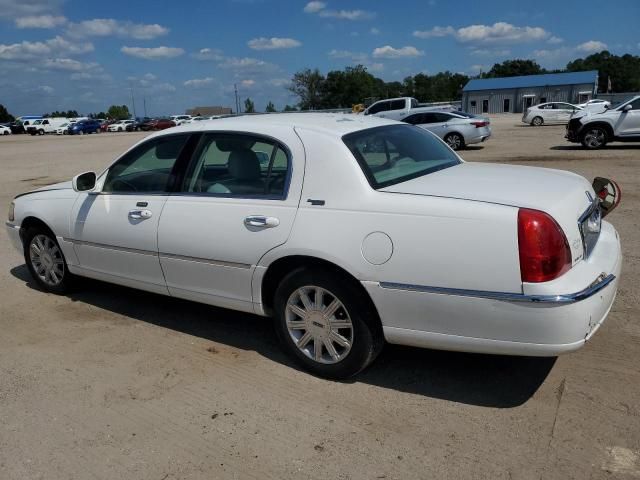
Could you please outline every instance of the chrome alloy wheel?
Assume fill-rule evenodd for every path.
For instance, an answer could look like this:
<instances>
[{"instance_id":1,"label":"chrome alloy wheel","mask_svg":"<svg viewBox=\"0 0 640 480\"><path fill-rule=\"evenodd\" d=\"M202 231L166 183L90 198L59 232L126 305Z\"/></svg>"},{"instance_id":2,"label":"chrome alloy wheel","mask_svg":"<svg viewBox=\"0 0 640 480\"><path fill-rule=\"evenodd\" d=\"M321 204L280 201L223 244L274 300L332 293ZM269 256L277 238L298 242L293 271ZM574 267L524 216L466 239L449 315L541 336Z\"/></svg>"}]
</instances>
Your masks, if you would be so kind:
<instances>
[{"instance_id":1,"label":"chrome alloy wheel","mask_svg":"<svg viewBox=\"0 0 640 480\"><path fill-rule=\"evenodd\" d=\"M333 294L327 290L316 286L304 286L294 291L287 301L285 314L286 324L289 334L297 348L309 358L319 363L326 364L335 364L344 359L350 352L353 342L353 325L348 312L340 300Z\"/></svg>"},{"instance_id":2,"label":"chrome alloy wheel","mask_svg":"<svg viewBox=\"0 0 640 480\"><path fill-rule=\"evenodd\" d=\"M450 147L451 149L456 150L460 148L461 146L461 139L459 135L454 134L447 136L446 141L446 142Z\"/></svg>"},{"instance_id":3,"label":"chrome alloy wheel","mask_svg":"<svg viewBox=\"0 0 640 480\"><path fill-rule=\"evenodd\" d=\"M584 136L584 140L587 146L592 148L596 148L601 146L605 143L606 139L605 133L602 129L596 128L590 130L586 132Z\"/></svg>"},{"instance_id":4,"label":"chrome alloy wheel","mask_svg":"<svg viewBox=\"0 0 640 480\"><path fill-rule=\"evenodd\" d=\"M64 277L64 262L62 254L57 244L49 237L43 234L38 234L33 237L29 246L30 259L33 269L41 280L49 286L56 286L60 284Z\"/></svg>"}]
</instances>

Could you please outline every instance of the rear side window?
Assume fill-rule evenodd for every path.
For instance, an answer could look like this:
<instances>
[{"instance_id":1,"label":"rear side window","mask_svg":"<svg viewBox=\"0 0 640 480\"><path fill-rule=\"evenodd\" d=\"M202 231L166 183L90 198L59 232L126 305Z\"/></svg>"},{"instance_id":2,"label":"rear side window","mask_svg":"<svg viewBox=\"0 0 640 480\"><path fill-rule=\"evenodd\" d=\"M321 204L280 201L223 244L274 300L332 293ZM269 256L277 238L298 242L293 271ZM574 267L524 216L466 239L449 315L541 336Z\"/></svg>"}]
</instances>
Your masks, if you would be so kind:
<instances>
[{"instance_id":1,"label":"rear side window","mask_svg":"<svg viewBox=\"0 0 640 480\"><path fill-rule=\"evenodd\" d=\"M375 189L381 188L425 175L461 163L457 156L441 141L421 128L408 125L391 125L372 128L352 133L344 136L343 140L360 165L371 186Z\"/></svg>"},{"instance_id":2,"label":"rear side window","mask_svg":"<svg viewBox=\"0 0 640 480\"><path fill-rule=\"evenodd\" d=\"M395 100L390 102L390 110L401 110L405 108L405 100Z\"/></svg>"},{"instance_id":3,"label":"rear side window","mask_svg":"<svg viewBox=\"0 0 640 480\"><path fill-rule=\"evenodd\" d=\"M289 172L289 156L283 146L273 140L262 137L244 134L210 133L204 135L189 167L181 190L188 193L218 195L233 197L255 197L277 199L285 198Z\"/></svg>"},{"instance_id":4,"label":"rear side window","mask_svg":"<svg viewBox=\"0 0 640 480\"><path fill-rule=\"evenodd\" d=\"M370 109L368 113L373 114L378 113L384 111L388 111L390 106L390 102L386 101L382 101L384 102L379 102L373 105Z\"/></svg>"}]
</instances>

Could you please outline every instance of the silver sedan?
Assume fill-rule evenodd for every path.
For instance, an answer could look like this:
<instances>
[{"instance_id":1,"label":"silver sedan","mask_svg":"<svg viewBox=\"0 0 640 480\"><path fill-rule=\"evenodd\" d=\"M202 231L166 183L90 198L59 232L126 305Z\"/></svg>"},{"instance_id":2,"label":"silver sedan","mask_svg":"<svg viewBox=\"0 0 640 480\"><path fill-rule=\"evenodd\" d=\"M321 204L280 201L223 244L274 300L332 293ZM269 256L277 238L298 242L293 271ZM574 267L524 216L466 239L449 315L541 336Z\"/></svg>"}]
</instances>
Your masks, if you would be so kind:
<instances>
[{"instance_id":1,"label":"silver sedan","mask_svg":"<svg viewBox=\"0 0 640 480\"><path fill-rule=\"evenodd\" d=\"M567 124L572 115L576 112L583 109L579 106L563 102L547 102L529 108L523 113L522 122L535 126L540 126L544 124L556 123Z\"/></svg>"},{"instance_id":2,"label":"silver sedan","mask_svg":"<svg viewBox=\"0 0 640 480\"><path fill-rule=\"evenodd\" d=\"M437 135L445 141L454 151L465 147L466 145L483 142L491 136L491 130L489 118L475 116L475 115L459 111L445 112L437 111L426 112L414 113L402 119L403 122L411 124L427 130Z\"/></svg>"}]
</instances>

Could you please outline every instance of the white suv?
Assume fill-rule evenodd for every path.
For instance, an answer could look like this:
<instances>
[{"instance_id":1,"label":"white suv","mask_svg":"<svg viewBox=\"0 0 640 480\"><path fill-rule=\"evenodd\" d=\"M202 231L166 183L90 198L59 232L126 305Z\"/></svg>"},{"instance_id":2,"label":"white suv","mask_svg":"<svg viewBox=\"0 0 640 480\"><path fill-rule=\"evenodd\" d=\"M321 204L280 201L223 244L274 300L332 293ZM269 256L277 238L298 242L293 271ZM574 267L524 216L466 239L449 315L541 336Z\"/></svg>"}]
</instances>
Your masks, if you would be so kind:
<instances>
[{"instance_id":1,"label":"white suv","mask_svg":"<svg viewBox=\"0 0 640 480\"><path fill-rule=\"evenodd\" d=\"M580 143L587 149L596 149L604 147L610 141L633 141L640 142L640 95L618 104L609 107L602 111L594 111L586 109L576 113L568 123L565 137L571 142Z\"/></svg>"}]
</instances>

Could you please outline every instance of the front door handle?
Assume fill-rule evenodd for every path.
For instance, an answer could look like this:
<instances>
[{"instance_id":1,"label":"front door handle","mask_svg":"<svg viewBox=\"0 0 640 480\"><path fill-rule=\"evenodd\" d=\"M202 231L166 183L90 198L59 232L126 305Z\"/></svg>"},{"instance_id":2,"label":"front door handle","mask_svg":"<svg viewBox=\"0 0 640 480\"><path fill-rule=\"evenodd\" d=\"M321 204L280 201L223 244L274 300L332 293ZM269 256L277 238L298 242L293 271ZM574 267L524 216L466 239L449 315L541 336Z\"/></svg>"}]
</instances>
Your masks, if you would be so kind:
<instances>
[{"instance_id":1,"label":"front door handle","mask_svg":"<svg viewBox=\"0 0 640 480\"><path fill-rule=\"evenodd\" d=\"M133 210L129 211L129 215L128 213L129 218L137 220L143 219L147 219L152 217L152 212L149 210L146 209L142 210Z\"/></svg>"},{"instance_id":2,"label":"front door handle","mask_svg":"<svg viewBox=\"0 0 640 480\"><path fill-rule=\"evenodd\" d=\"M279 226L279 219L275 217L270 217L258 215L254 215L244 218L244 224L249 227L266 228L271 228Z\"/></svg>"}]
</instances>

